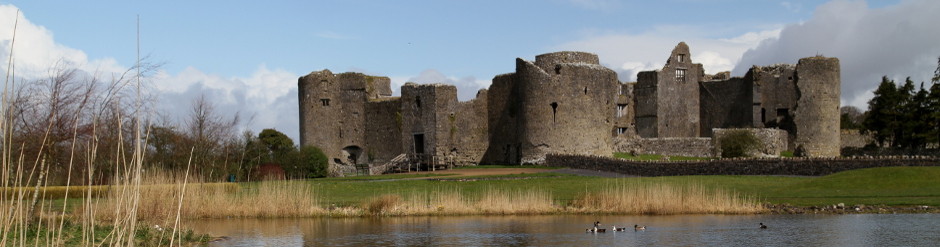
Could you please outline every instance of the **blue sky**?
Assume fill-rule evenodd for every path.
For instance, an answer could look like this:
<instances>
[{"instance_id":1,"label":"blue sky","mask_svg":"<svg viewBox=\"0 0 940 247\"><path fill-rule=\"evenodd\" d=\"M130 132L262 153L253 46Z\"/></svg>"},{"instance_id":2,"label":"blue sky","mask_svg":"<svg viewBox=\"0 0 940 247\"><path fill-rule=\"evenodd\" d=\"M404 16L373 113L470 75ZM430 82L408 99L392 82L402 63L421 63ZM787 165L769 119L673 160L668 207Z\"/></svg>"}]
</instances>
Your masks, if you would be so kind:
<instances>
[{"instance_id":1,"label":"blue sky","mask_svg":"<svg viewBox=\"0 0 940 247\"><path fill-rule=\"evenodd\" d=\"M181 120L190 101L198 95L205 95L227 114L238 112L254 119L243 127L254 131L274 127L297 139L296 78L314 70L353 71L392 77L395 91L406 81L457 84L461 100L472 98L477 89L485 88L493 76L513 71L516 57L531 60L538 54L562 50L577 50L597 53L604 65L617 71L622 81L632 81L638 71L659 68L674 45L683 40L691 45L693 61L703 63L708 74L731 69L738 76L752 64L795 63L798 58L820 54L841 58L843 69L843 104L863 106L882 74L897 78L913 76L916 81L928 80L940 53L940 29L929 24L939 23L940 1L766 1L694 0L656 1L570 0L520 1L74 1L0 1L0 31L10 29L16 8L22 11L21 26L25 20L34 28L25 27L20 35L35 36L30 45L17 43L17 69L38 69L62 57L91 69L119 70L135 63L136 17L141 16L141 52L165 64L152 82L161 96L160 109ZM10 32L0 32L0 55L7 56Z\"/></svg>"}]
</instances>

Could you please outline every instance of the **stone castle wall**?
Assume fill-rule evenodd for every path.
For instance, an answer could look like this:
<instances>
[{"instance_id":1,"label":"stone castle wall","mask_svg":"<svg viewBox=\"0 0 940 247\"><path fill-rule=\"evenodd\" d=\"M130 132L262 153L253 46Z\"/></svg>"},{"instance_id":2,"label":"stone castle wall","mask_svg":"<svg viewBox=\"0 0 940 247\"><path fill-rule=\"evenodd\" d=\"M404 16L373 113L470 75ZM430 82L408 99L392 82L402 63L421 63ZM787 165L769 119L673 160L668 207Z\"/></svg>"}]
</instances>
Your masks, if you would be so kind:
<instances>
[{"instance_id":1,"label":"stone castle wall","mask_svg":"<svg viewBox=\"0 0 940 247\"><path fill-rule=\"evenodd\" d=\"M746 79L737 77L721 81L713 81L703 82L700 84L701 120L701 134L705 137L709 137L713 136L712 129L717 128L727 128L751 126L752 117L753 87L753 83Z\"/></svg>"},{"instance_id":2,"label":"stone castle wall","mask_svg":"<svg viewBox=\"0 0 940 247\"><path fill-rule=\"evenodd\" d=\"M699 137L689 138L683 138L670 137L666 138L614 138L614 148L616 152L643 154L656 154L666 156L703 157L712 157L714 146L711 138L703 138Z\"/></svg>"},{"instance_id":3,"label":"stone castle wall","mask_svg":"<svg viewBox=\"0 0 940 247\"><path fill-rule=\"evenodd\" d=\"M385 163L402 153L401 138L401 100L397 96L383 99L370 101L366 103L365 112L367 119L365 123L366 132L365 136L366 140L365 150L369 163Z\"/></svg>"},{"instance_id":4,"label":"stone castle wall","mask_svg":"<svg viewBox=\"0 0 940 247\"><path fill-rule=\"evenodd\" d=\"M582 52L558 52L539 55L533 62L517 58L515 72L496 76L488 90L481 90L473 101L463 102L457 100L456 86L440 84L422 85L411 83L402 86L401 97L391 97L390 79L356 73L334 74L328 70L313 72L298 79L302 145L317 145L328 155L335 173L353 172L354 164L385 162L401 154L423 153L434 156L437 160L463 165L541 163L548 153L609 156L615 151L690 156L709 156L712 144L708 141L713 128L754 127L773 127L789 131L788 146L814 157L838 156L840 140L838 129L839 69L838 59L820 57L803 59L796 65L755 66L743 77L730 78L727 72L706 76L700 64L692 63L689 47L684 43L678 43L661 70L639 72L637 82L620 83L614 71L600 65L598 55Z\"/></svg>"},{"instance_id":5,"label":"stone castle wall","mask_svg":"<svg viewBox=\"0 0 940 247\"><path fill-rule=\"evenodd\" d=\"M840 130L841 148L846 148L851 147L858 148L863 147L871 143L873 143L874 139L871 135L867 134L863 134L858 130L843 129Z\"/></svg>"},{"instance_id":6,"label":"stone castle wall","mask_svg":"<svg viewBox=\"0 0 940 247\"><path fill-rule=\"evenodd\" d=\"M840 102L840 69L839 60L835 58L812 57L800 59L796 71L796 81L799 98L794 112L795 136L794 147L797 152L809 157L836 157L840 155L840 116L839 112Z\"/></svg>"},{"instance_id":7,"label":"stone castle wall","mask_svg":"<svg viewBox=\"0 0 940 247\"><path fill-rule=\"evenodd\" d=\"M757 138L760 142L758 149L749 155L753 157L777 157L784 151L788 151L788 135L786 130L766 128L745 128L723 129L716 129L713 130L714 136L712 139L714 148L714 157L721 157L722 148L721 143L722 138L733 131L745 131L749 132Z\"/></svg>"},{"instance_id":8,"label":"stone castle wall","mask_svg":"<svg viewBox=\"0 0 940 247\"><path fill-rule=\"evenodd\" d=\"M598 171L604 171L641 176L675 176L698 175L780 175L803 176L823 176L838 172L856 169L896 166L940 166L940 157L886 157L864 158L768 158L746 159L724 159L705 161L638 161L606 157L550 154L546 158L546 165Z\"/></svg>"},{"instance_id":9,"label":"stone castle wall","mask_svg":"<svg viewBox=\"0 0 940 247\"><path fill-rule=\"evenodd\" d=\"M596 55L582 52L558 52L537 56L535 64L518 58L514 82L519 83L521 95L513 95L521 98L522 130L520 151L522 163L541 163L545 154L552 152L580 154L611 155L611 130L613 126L612 118L615 113L615 95L620 85L615 72L598 64Z\"/></svg>"}]
</instances>

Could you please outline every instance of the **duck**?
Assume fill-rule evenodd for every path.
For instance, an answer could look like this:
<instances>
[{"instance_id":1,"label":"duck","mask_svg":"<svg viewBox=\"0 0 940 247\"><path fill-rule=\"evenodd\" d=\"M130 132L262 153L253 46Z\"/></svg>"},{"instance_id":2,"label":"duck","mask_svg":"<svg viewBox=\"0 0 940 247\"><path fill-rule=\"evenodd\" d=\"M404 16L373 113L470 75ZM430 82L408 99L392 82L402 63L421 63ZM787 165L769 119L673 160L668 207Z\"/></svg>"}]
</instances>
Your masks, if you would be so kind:
<instances>
[{"instance_id":1,"label":"duck","mask_svg":"<svg viewBox=\"0 0 940 247\"><path fill-rule=\"evenodd\" d=\"M767 229L767 226L762 223L759 223L759 229Z\"/></svg>"},{"instance_id":2,"label":"duck","mask_svg":"<svg viewBox=\"0 0 940 247\"><path fill-rule=\"evenodd\" d=\"M635 232L636 231L646 230L646 226L643 226L635 225L634 228Z\"/></svg>"},{"instance_id":3,"label":"duck","mask_svg":"<svg viewBox=\"0 0 940 247\"><path fill-rule=\"evenodd\" d=\"M615 226L612 226L612 230L616 232L618 231L622 231L621 232L625 230L625 228L619 228Z\"/></svg>"}]
</instances>

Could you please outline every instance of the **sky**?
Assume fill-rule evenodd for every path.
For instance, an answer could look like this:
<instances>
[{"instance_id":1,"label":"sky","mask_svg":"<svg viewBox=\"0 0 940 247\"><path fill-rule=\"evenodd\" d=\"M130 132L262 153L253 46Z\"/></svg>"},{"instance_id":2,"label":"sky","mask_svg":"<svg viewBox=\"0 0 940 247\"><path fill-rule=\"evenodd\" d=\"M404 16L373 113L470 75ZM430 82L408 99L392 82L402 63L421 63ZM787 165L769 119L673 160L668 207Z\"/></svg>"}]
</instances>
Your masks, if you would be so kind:
<instances>
[{"instance_id":1,"label":"sky","mask_svg":"<svg viewBox=\"0 0 940 247\"><path fill-rule=\"evenodd\" d=\"M602 64L616 71L621 81L634 81L636 72L661 68L673 47L684 40L691 48L691 61L703 64L707 74L731 70L733 76L742 76L750 66L797 62L799 58L820 55L841 59L842 104L865 108L882 75L901 81L906 77L929 83L940 53L940 1L920 0L853 1L779 1L691 0L642 1L591 0L369 1L362 0L322 1L0 1L0 53L6 70L16 12L20 10L14 53L16 75L23 78L40 77L58 61L67 61L89 71L120 72L137 63L137 17L140 21L140 49L144 56L163 65L150 82L158 95L157 109L174 121L183 122L194 99L204 95L220 113L251 119L239 127L255 132L272 127L297 140L299 134L297 78L313 71L328 69L336 73L349 71L391 77L395 95L404 82L456 84L460 100L470 100L497 75L514 71L516 57L532 61L536 55L556 51L585 51L598 54Z\"/></svg>"}]
</instances>

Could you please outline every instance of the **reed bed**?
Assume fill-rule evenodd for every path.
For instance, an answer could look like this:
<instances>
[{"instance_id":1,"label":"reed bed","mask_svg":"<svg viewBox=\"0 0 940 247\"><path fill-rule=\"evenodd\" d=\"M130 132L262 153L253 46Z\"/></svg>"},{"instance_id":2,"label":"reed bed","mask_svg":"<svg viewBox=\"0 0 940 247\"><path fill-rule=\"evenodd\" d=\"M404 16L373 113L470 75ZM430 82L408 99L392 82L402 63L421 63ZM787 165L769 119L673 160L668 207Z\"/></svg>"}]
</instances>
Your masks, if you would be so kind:
<instances>
[{"instance_id":1,"label":"reed bed","mask_svg":"<svg viewBox=\"0 0 940 247\"><path fill-rule=\"evenodd\" d=\"M292 181L275 181L261 182L250 188L242 188L236 183L208 183L201 181L184 181L178 176L170 176L158 173L145 178L144 186L140 187L140 202L138 206L137 219L152 221L163 219L174 219L177 214L184 219L239 217L299 217L321 215L326 211L319 206L319 201L313 188L308 184ZM98 220L110 220L116 217L112 213L119 204L121 194L116 191L94 206L94 218Z\"/></svg>"},{"instance_id":2,"label":"reed bed","mask_svg":"<svg viewBox=\"0 0 940 247\"><path fill-rule=\"evenodd\" d=\"M691 185L681 186L657 183L637 183L624 183L608 185L598 192L586 192L571 203L571 211L587 213L636 214L652 214L656 215L673 214L699 214L703 213L738 214L759 213L766 210L756 199L742 196L738 194L717 189L706 189L700 185Z\"/></svg>"},{"instance_id":3,"label":"reed bed","mask_svg":"<svg viewBox=\"0 0 940 247\"><path fill-rule=\"evenodd\" d=\"M531 191L495 189L489 189L477 195L467 195L456 189L436 189L429 191L408 193L404 196L397 194L385 194L369 200L361 207L365 215L383 215L406 216L431 215L495 215L518 214L542 214L557 213L561 208L555 205L549 193L538 191Z\"/></svg>"}]
</instances>

